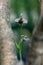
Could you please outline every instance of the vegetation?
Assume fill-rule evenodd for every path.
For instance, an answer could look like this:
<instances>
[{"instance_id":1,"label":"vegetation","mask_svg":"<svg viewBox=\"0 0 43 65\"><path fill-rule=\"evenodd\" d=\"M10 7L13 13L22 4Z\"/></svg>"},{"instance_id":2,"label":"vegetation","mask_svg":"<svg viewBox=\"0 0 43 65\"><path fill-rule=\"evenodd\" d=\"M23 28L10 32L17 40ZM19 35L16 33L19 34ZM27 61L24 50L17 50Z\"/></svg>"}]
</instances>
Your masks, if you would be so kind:
<instances>
[{"instance_id":1,"label":"vegetation","mask_svg":"<svg viewBox=\"0 0 43 65\"><path fill-rule=\"evenodd\" d=\"M19 49L19 51L22 50L22 48L24 49L24 51L22 51L22 53L25 51L26 52L27 50L26 49L27 49L27 47L26 47L27 46L27 43L26 44L24 44L23 39L21 44L21 34L20 33L22 32L22 35L24 35L27 36L30 40L32 35L32 31L33 31L35 25L38 19L40 11L39 11L40 8L39 7L40 7L39 4L40 3L39 0L11 0L10 4L11 4L11 18L12 20L11 20L11 26L13 31L14 31L14 34L16 38L15 41L18 41L16 42L16 48L17 48L17 50ZM21 25L20 24L15 22L15 19L19 18L22 12L23 15L22 18L24 18L27 19L28 23L24 25L22 25L22 31L21 31ZM20 52L18 53L18 50L17 53L20 55L21 58L21 53ZM24 48L23 47L21 48L22 45L24 45ZM16 36L15 33L16 33ZM18 38L20 38L18 39ZM29 42L28 43L29 44ZM19 44L20 43L20 45ZM26 46L25 45L26 45ZM25 49L24 48L25 48ZM28 48L29 49L29 48Z\"/></svg>"}]
</instances>

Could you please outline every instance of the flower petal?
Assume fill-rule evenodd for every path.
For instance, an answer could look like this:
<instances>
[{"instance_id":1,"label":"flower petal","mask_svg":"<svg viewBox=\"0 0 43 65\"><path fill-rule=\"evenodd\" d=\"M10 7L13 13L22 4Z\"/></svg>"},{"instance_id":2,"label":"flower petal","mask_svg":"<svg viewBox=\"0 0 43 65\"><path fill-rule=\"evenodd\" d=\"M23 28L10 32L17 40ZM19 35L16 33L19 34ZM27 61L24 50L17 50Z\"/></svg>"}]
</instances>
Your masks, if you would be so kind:
<instances>
[{"instance_id":1,"label":"flower petal","mask_svg":"<svg viewBox=\"0 0 43 65\"><path fill-rule=\"evenodd\" d=\"M15 22L19 22L20 18L16 18L15 21Z\"/></svg>"},{"instance_id":2,"label":"flower petal","mask_svg":"<svg viewBox=\"0 0 43 65\"><path fill-rule=\"evenodd\" d=\"M29 22L25 19L23 19L23 23L27 23Z\"/></svg>"}]
</instances>

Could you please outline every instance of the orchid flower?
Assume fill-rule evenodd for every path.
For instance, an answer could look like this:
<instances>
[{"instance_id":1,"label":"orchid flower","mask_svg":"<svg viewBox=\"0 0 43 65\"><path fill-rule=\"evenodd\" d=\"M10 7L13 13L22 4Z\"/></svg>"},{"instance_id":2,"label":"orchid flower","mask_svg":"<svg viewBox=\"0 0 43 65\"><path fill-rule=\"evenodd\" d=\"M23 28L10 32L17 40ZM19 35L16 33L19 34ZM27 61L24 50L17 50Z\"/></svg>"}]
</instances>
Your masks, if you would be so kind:
<instances>
[{"instance_id":1,"label":"orchid flower","mask_svg":"<svg viewBox=\"0 0 43 65\"><path fill-rule=\"evenodd\" d=\"M21 13L20 17L15 19L15 23L16 22L20 24L27 24L28 22L26 21L28 20L22 17L23 15Z\"/></svg>"}]
</instances>

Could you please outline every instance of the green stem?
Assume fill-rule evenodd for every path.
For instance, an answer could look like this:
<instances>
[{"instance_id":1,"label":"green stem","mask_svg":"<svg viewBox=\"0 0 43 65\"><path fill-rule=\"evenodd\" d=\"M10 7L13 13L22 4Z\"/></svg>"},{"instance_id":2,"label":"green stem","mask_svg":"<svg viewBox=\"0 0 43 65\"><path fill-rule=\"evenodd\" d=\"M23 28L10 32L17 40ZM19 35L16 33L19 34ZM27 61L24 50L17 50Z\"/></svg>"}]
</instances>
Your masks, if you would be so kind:
<instances>
[{"instance_id":1,"label":"green stem","mask_svg":"<svg viewBox=\"0 0 43 65\"><path fill-rule=\"evenodd\" d=\"M22 60L22 53L20 49L20 60Z\"/></svg>"},{"instance_id":2,"label":"green stem","mask_svg":"<svg viewBox=\"0 0 43 65\"><path fill-rule=\"evenodd\" d=\"M20 26L20 44L19 42L20 46L20 52L19 50L20 56L20 60L22 60L22 41L24 40L21 40L22 30L22 23Z\"/></svg>"},{"instance_id":3,"label":"green stem","mask_svg":"<svg viewBox=\"0 0 43 65\"><path fill-rule=\"evenodd\" d=\"M22 46L23 40L21 38L19 45L20 48L19 48L20 60L22 60Z\"/></svg>"},{"instance_id":4,"label":"green stem","mask_svg":"<svg viewBox=\"0 0 43 65\"><path fill-rule=\"evenodd\" d=\"M22 24L20 24L20 37L22 34Z\"/></svg>"}]
</instances>

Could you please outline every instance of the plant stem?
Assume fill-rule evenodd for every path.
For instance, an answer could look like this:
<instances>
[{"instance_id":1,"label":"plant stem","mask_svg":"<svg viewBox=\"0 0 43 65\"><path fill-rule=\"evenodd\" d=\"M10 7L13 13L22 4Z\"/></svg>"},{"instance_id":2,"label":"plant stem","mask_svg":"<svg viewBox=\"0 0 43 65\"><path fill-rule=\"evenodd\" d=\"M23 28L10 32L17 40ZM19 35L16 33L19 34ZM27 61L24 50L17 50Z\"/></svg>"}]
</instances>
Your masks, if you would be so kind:
<instances>
[{"instance_id":1,"label":"plant stem","mask_svg":"<svg viewBox=\"0 0 43 65\"><path fill-rule=\"evenodd\" d=\"M22 24L20 24L20 37L22 34Z\"/></svg>"},{"instance_id":2,"label":"plant stem","mask_svg":"<svg viewBox=\"0 0 43 65\"><path fill-rule=\"evenodd\" d=\"M20 60L22 60L22 54L20 49Z\"/></svg>"},{"instance_id":3,"label":"plant stem","mask_svg":"<svg viewBox=\"0 0 43 65\"><path fill-rule=\"evenodd\" d=\"M21 45L19 53L20 51L20 60L22 60L22 44L20 42ZM22 23L20 26L20 38L21 40L22 30Z\"/></svg>"}]
</instances>

